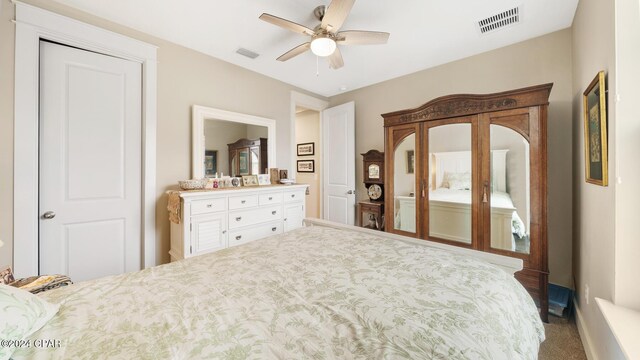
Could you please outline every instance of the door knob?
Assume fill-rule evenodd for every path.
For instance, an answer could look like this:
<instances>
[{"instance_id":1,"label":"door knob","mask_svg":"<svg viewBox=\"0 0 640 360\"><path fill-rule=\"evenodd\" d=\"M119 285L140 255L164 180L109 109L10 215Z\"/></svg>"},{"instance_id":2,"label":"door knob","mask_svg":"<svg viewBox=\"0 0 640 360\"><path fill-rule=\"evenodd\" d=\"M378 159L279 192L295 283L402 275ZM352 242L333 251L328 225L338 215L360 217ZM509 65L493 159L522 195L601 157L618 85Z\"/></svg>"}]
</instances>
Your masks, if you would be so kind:
<instances>
[{"instance_id":1,"label":"door knob","mask_svg":"<svg viewBox=\"0 0 640 360\"><path fill-rule=\"evenodd\" d=\"M46 220L52 219L56 216L55 212L51 211L46 211L42 216L43 219L48 219Z\"/></svg>"},{"instance_id":2,"label":"door knob","mask_svg":"<svg viewBox=\"0 0 640 360\"><path fill-rule=\"evenodd\" d=\"M350 195L355 193L355 191L354 190L350 190L346 193Z\"/></svg>"}]
</instances>

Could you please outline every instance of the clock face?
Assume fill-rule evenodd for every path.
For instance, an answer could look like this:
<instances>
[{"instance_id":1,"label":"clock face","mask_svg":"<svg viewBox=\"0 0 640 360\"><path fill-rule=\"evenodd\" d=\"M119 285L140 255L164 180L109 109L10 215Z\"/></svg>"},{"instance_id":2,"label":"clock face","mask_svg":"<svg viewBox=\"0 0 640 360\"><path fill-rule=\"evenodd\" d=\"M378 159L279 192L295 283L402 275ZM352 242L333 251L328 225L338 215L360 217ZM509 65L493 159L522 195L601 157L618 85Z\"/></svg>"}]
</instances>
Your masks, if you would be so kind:
<instances>
[{"instance_id":1,"label":"clock face","mask_svg":"<svg viewBox=\"0 0 640 360\"><path fill-rule=\"evenodd\" d=\"M376 164L370 164L368 168L368 175L369 179L379 179L380 177L380 166Z\"/></svg>"},{"instance_id":2,"label":"clock face","mask_svg":"<svg viewBox=\"0 0 640 360\"><path fill-rule=\"evenodd\" d=\"M368 195L371 200L377 200L381 198L383 193L382 190L381 186L380 186L377 184L372 184L368 189Z\"/></svg>"}]
</instances>

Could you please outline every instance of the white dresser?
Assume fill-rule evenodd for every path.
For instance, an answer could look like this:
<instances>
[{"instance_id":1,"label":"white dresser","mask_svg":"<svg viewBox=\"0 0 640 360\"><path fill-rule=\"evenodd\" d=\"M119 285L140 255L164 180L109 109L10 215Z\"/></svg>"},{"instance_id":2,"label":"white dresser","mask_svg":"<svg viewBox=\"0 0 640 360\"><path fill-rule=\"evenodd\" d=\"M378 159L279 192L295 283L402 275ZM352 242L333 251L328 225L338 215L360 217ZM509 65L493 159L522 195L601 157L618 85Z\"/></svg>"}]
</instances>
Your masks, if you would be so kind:
<instances>
[{"instance_id":1,"label":"white dresser","mask_svg":"<svg viewBox=\"0 0 640 360\"><path fill-rule=\"evenodd\" d=\"M305 214L305 193L308 185L273 185L257 187L224 189L208 191L181 192L181 224L171 223L171 261L174 261L239 245L265 237L289 231L303 226L303 221Z\"/></svg>"}]
</instances>

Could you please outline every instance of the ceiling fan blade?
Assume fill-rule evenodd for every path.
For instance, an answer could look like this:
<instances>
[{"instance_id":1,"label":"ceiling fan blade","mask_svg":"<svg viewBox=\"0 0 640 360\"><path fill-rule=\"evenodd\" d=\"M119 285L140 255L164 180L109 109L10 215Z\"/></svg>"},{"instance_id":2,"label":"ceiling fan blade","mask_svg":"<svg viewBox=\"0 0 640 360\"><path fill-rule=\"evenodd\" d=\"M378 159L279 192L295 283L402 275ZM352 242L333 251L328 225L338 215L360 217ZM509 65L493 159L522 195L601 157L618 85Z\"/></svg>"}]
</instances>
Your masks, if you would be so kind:
<instances>
[{"instance_id":1,"label":"ceiling fan blade","mask_svg":"<svg viewBox=\"0 0 640 360\"><path fill-rule=\"evenodd\" d=\"M385 32L366 31L351 30L347 31L342 31L337 34L337 40L340 44L347 45L363 45L384 44L388 41L390 34Z\"/></svg>"},{"instance_id":2,"label":"ceiling fan blade","mask_svg":"<svg viewBox=\"0 0 640 360\"><path fill-rule=\"evenodd\" d=\"M328 57L329 64L332 69L338 69L344 66L344 63L343 58L340 51L338 47L336 47L335 51L330 55Z\"/></svg>"},{"instance_id":3,"label":"ceiling fan blade","mask_svg":"<svg viewBox=\"0 0 640 360\"><path fill-rule=\"evenodd\" d=\"M314 31L302 25L296 23L267 13L263 13L263 14L259 16L259 19L291 31L311 36L314 35Z\"/></svg>"},{"instance_id":4,"label":"ceiling fan blade","mask_svg":"<svg viewBox=\"0 0 640 360\"><path fill-rule=\"evenodd\" d=\"M332 0L325 12L321 25L322 28L333 33L337 32L343 24L350 12L356 0Z\"/></svg>"},{"instance_id":5,"label":"ceiling fan blade","mask_svg":"<svg viewBox=\"0 0 640 360\"><path fill-rule=\"evenodd\" d=\"M310 49L310 42L308 42L300 45L290 50L279 57L277 59L278 61L282 61L283 62L303 53Z\"/></svg>"}]
</instances>

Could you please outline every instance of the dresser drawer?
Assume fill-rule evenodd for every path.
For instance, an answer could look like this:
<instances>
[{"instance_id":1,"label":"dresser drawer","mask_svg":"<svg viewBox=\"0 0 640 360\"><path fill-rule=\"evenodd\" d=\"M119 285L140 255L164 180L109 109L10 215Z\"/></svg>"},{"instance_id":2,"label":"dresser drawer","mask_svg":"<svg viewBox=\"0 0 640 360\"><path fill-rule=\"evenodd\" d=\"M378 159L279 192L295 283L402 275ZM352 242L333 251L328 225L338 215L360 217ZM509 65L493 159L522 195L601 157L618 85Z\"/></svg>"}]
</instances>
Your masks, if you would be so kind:
<instances>
[{"instance_id":1,"label":"dresser drawer","mask_svg":"<svg viewBox=\"0 0 640 360\"><path fill-rule=\"evenodd\" d=\"M195 215L207 213L217 212L226 210L226 198L213 198L215 199L198 200L192 201L191 206L191 215Z\"/></svg>"},{"instance_id":2,"label":"dresser drawer","mask_svg":"<svg viewBox=\"0 0 640 360\"><path fill-rule=\"evenodd\" d=\"M260 208L251 210L239 211L229 213L229 229L235 229L243 227L282 219L282 206L272 206L270 207Z\"/></svg>"},{"instance_id":3,"label":"dresser drawer","mask_svg":"<svg viewBox=\"0 0 640 360\"><path fill-rule=\"evenodd\" d=\"M258 206L258 195L246 195L244 196L237 196L229 197L229 210L241 209Z\"/></svg>"},{"instance_id":4,"label":"dresser drawer","mask_svg":"<svg viewBox=\"0 0 640 360\"><path fill-rule=\"evenodd\" d=\"M286 203L304 201L305 191L304 189L301 190L297 190L285 191L283 194L285 204Z\"/></svg>"},{"instance_id":5,"label":"dresser drawer","mask_svg":"<svg viewBox=\"0 0 640 360\"><path fill-rule=\"evenodd\" d=\"M282 193L272 193L270 194L265 194L259 195L259 201L258 201L260 206L267 205L276 204L280 204L282 201Z\"/></svg>"},{"instance_id":6,"label":"dresser drawer","mask_svg":"<svg viewBox=\"0 0 640 360\"><path fill-rule=\"evenodd\" d=\"M279 234L283 232L283 226L281 221L277 222L259 225L252 227L231 231L229 234L229 246L235 246L239 245L272 235Z\"/></svg>"}]
</instances>

